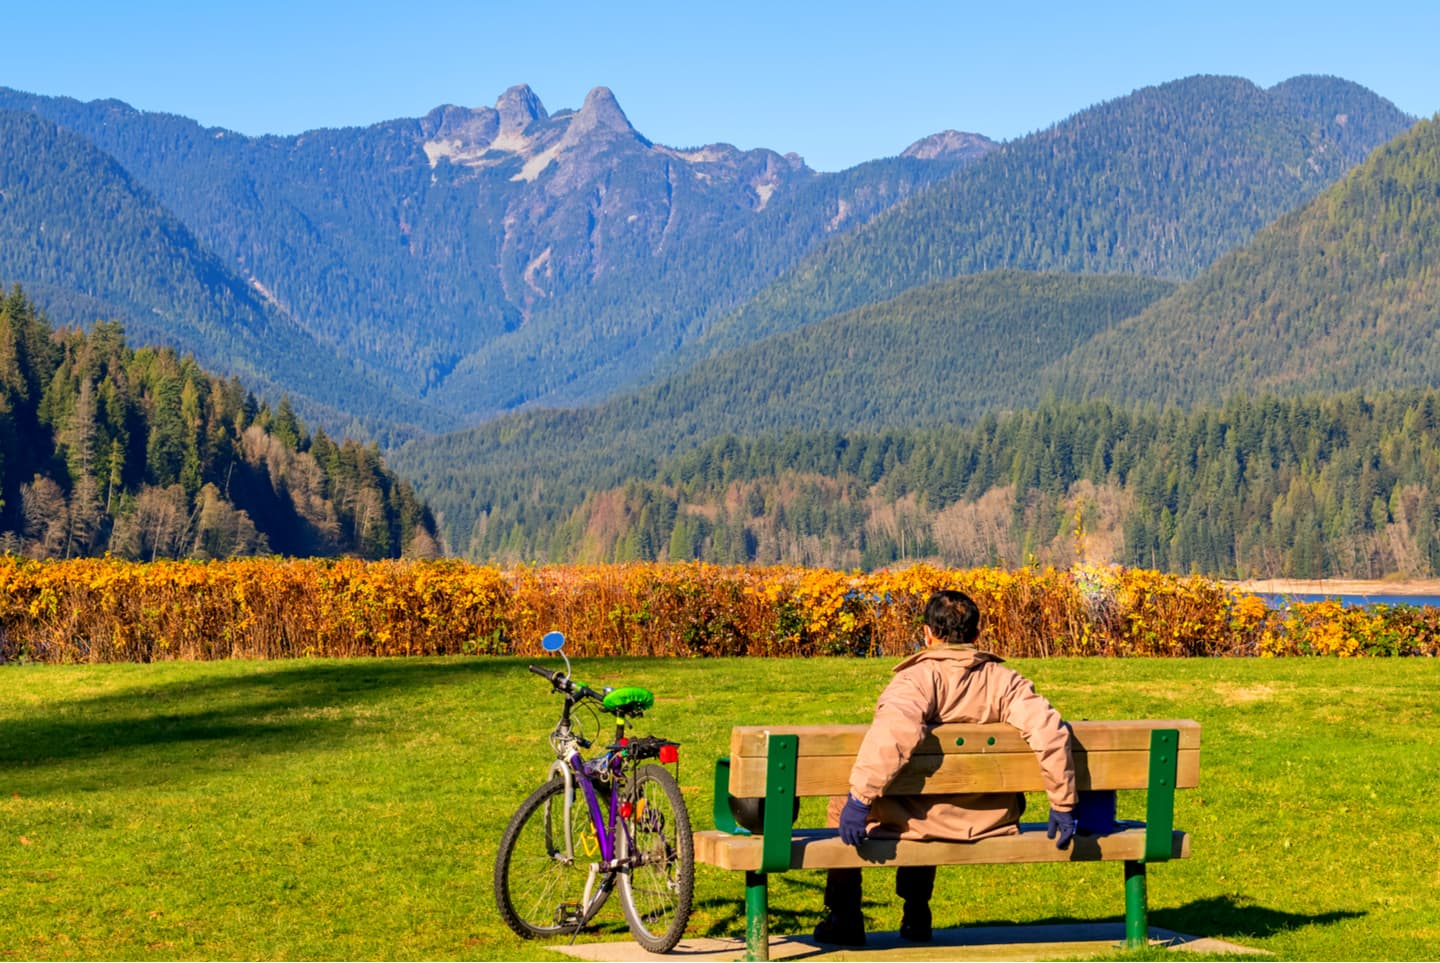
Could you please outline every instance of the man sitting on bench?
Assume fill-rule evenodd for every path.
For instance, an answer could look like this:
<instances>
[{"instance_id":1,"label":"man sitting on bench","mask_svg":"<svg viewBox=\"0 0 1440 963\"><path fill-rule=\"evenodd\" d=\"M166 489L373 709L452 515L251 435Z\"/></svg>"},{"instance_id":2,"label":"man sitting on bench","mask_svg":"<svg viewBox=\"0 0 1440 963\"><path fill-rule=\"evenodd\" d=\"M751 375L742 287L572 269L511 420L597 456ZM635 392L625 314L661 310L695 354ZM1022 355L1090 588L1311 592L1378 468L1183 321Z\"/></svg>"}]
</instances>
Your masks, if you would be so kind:
<instances>
[{"instance_id":1,"label":"man sitting on bench","mask_svg":"<svg viewBox=\"0 0 1440 963\"><path fill-rule=\"evenodd\" d=\"M864 838L971 840L1015 832L1024 809L1023 793L955 794L907 797L881 795L923 739L926 727L947 723L1007 723L1019 730L1038 758L1051 808L1047 835L1063 850L1075 833L1076 783L1069 730L1058 713L1027 679L1002 664L1001 657L976 649L981 614L973 600L963 593L946 589L930 597L924 615L924 648L895 666L893 678L879 697L875 715L851 771L849 796L832 798L827 816L846 844L858 846ZM833 869L828 872L824 900L828 913L813 934L818 942L856 947L865 943L861 869ZM900 936L912 942L929 942L933 933L930 903L936 870L933 866L897 867L896 892L904 902Z\"/></svg>"}]
</instances>

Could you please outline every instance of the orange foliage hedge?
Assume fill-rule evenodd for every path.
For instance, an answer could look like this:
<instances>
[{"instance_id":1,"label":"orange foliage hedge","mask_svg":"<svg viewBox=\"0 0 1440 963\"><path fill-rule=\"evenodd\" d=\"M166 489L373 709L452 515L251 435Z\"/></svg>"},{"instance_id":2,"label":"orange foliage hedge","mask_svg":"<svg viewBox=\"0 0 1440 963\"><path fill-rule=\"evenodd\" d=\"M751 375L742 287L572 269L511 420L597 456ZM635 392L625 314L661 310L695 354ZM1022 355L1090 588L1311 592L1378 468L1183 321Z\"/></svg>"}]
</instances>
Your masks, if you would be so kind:
<instances>
[{"instance_id":1,"label":"orange foliage hedge","mask_svg":"<svg viewBox=\"0 0 1440 963\"><path fill-rule=\"evenodd\" d=\"M697 563L549 566L506 570L451 561L366 562L348 559L240 559L227 561L133 563L110 559L39 562L0 556L0 660L95 662L187 659L535 653L542 633L555 628L568 634L572 654L694 656L901 655L917 641L923 604L933 590L951 586L971 593L984 612L985 646L1009 656L1432 655L1440 651L1440 610L1409 607L1349 609L1332 602L1296 604L1280 611L1211 579L1105 567L946 570L924 566L868 574L790 567L723 567Z\"/></svg>"}]
</instances>

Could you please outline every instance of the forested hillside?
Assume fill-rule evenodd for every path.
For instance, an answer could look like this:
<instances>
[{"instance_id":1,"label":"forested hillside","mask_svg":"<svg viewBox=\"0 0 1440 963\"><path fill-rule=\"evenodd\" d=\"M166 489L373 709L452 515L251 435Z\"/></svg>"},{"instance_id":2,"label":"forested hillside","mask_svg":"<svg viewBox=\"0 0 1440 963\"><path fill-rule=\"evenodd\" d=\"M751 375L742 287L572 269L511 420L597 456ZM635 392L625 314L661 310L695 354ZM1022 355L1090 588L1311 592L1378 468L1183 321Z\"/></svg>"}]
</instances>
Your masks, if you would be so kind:
<instances>
[{"instance_id":1,"label":"forested hillside","mask_svg":"<svg viewBox=\"0 0 1440 963\"><path fill-rule=\"evenodd\" d=\"M1299 77L1265 90L1239 78L1193 77L1133 93L1079 113L1049 129L1003 146L972 166L848 236L830 241L712 330L706 342L717 349L790 328L942 278L1002 268L1076 272L1129 273L1179 280L1195 277L1276 218L1310 200L1376 147L1415 122L1384 99L1357 85L1334 78Z\"/></svg>"},{"instance_id":2,"label":"forested hillside","mask_svg":"<svg viewBox=\"0 0 1440 963\"><path fill-rule=\"evenodd\" d=\"M1091 396L1182 404L1220 399L1238 388L1251 392L1335 392L1365 385L1369 390L1440 385L1440 129L1440 117L1419 124L1377 150L1349 176L1314 201L1263 230L1250 245L1221 260L1211 271L1136 317L1105 332L1061 362L1047 375L1057 392L1067 397Z\"/></svg>"},{"instance_id":3,"label":"forested hillside","mask_svg":"<svg viewBox=\"0 0 1440 963\"><path fill-rule=\"evenodd\" d=\"M1103 403L1050 403L1028 412L985 417L972 427L864 434L835 432L720 438L655 465L645 475L588 496L573 512L544 517L533 505L483 518L471 548L478 556L505 559L601 560L698 558L718 562L767 562L869 568L923 558L958 566L1111 561L1171 571L1295 577L1407 575L1426 576L1440 572L1440 390L1371 396L1352 393L1330 398L1233 400L1222 408L1126 409Z\"/></svg>"},{"instance_id":4,"label":"forested hillside","mask_svg":"<svg viewBox=\"0 0 1440 963\"><path fill-rule=\"evenodd\" d=\"M1173 289L1173 284L1147 279L1002 271L941 282L731 353L658 384L589 409L522 412L465 432L413 443L394 453L395 465L420 486L447 521L451 543L463 549L478 518L490 517L489 537L522 517L535 517L543 529L575 509L586 491L607 487L630 477L648 477L648 465L672 452L718 436L765 432L929 427L971 421L986 412L1032 407L1042 400L1037 372L1098 332L1123 321ZM483 540L474 547L483 557L501 543Z\"/></svg>"},{"instance_id":5,"label":"forested hillside","mask_svg":"<svg viewBox=\"0 0 1440 963\"><path fill-rule=\"evenodd\" d=\"M0 280L22 284L33 298L76 325L119 319L141 344L176 346L192 353L213 370L244 377L249 388L275 399L288 392L302 410L331 424L363 426L378 436L422 419L419 403L404 403L323 348L257 290L243 282L123 168L85 139L33 114L0 110L0 271ZM351 409L357 396L366 401Z\"/></svg>"},{"instance_id":6,"label":"forested hillside","mask_svg":"<svg viewBox=\"0 0 1440 963\"><path fill-rule=\"evenodd\" d=\"M630 434L652 438L689 438L773 430L920 427L970 421L983 412L1033 407L1043 399L1039 372L1100 332L1126 320L1175 289L1170 282L1138 277L1050 274L1003 270L942 281L718 356L654 387L600 406L604 414L624 412L621 422Z\"/></svg>"},{"instance_id":7,"label":"forested hillside","mask_svg":"<svg viewBox=\"0 0 1440 963\"><path fill-rule=\"evenodd\" d=\"M90 332L54 331L18 287L0 300L0 550L44 559L104 554L143 560L164 557L213 558L274 552L295 555L355 554L371 558L435 555L439 550L433 518L411 488L386 468L375 445L333 441L322 430L309 434L285 399L274 409L260 403L235 379L221 379L168 349L131 349L119 325L100 322Z\"/></svg>"}]
</instances>

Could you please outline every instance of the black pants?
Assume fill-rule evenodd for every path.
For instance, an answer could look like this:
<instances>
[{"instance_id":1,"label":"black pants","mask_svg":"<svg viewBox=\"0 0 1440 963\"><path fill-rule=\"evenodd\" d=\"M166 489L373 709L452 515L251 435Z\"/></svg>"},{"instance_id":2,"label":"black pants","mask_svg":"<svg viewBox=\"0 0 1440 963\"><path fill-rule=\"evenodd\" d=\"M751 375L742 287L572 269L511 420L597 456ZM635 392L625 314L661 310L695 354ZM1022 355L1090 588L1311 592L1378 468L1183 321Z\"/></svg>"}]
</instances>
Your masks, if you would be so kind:
<instances>
[{"instance_id":1,"label":"black pants","mask_svg":"<svg viewBox=\"0 0 1440 963\"><path fill-rule=\"evenodd\" d=\"M834 914L859 916L861 912L862 892L862 870L858 868L828 870L823 904ZM936 868L932 866L898 867L895 874L895 894L906 902L917 901L922 905L928 906L933 892Z\"/></svg>"},{"instance_id":2,"label":"black pants","mask_svg":"<svg viewBox=\"0 0 1440 963\"><path fill-rule=\"evenodd\" d=\"M861 911L862 895L862 870L858 868L828 870L824 899L824 906L833 913L859 915ZM927 908L933 892L936 866L917 866L913 867L897 867L895 878L895 892L905 902L916 901ZM1016 793L1018 816L1023 816L1026 809L1026 796L1022 793Z\"/></svg>"}]
</instances>

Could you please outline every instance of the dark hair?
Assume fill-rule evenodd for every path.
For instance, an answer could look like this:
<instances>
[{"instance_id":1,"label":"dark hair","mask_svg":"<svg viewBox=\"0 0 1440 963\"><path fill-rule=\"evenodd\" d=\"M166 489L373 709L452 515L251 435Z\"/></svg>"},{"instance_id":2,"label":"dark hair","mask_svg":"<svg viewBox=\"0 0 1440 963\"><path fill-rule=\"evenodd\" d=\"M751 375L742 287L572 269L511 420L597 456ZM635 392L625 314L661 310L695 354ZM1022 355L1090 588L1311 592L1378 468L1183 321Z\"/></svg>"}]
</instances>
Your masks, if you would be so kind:
<instances>
[{"instance_id":1,"label":"dark hair","mask_svg":"<svg viewBox=\"0 0 1440 963\"><path fill-rule=\"evenodd\" d=\"M977 604L965 593L954 590L941 590L932 595L927 604L924 616L924 623L941 642L947 644L972 644L979 636L980 614Z\"/></svg>"}]
</instances>

